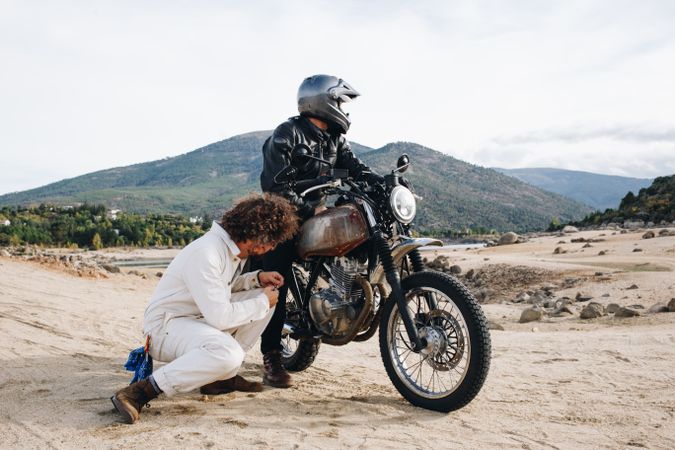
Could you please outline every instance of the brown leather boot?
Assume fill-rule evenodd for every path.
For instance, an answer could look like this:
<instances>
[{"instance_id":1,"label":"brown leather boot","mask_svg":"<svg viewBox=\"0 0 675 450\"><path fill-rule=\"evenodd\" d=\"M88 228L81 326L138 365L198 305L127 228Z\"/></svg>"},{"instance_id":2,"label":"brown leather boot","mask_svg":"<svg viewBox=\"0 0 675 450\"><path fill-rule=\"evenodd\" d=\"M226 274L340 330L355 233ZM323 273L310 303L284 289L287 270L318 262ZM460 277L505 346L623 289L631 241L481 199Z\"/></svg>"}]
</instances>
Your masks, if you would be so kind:
<instances>
[{"instance_id":1,"label":"brown leather boot","mask_svg":"<svg viewBox=\"0 0 675 450\"><path fill-rule=\"evenodd\" d=\"M200 393L206 395L219 395L235 391L250 392L259 392L263 390L262 384L258 382L251 382L239 375L236 376L226 380L219 380L203 386L200 389Z\"/></svg>"},{"instance_id":2,"label":"brown leather boot","mask_svg":"<svg viewBox=\"0 0 675 450\"><path fill-rule=\"evenodd\" d=\"M292 386L291 377L281 363L281 352L278 350L273 350L263 354L264 372L263 382L268 385L278 388L288 388Z\"/></svg>"},{"instance_id":3,"label":"brown leather boot","mask_svg":"<svg viewBox=\"0 0 675 450\"><path fill-rule=\"evenodd\" d=\"M154 388L148 379L145 379L132 384L120 390L111 397L111 401L117 410L123 417L126 423L132 424L139 419L142 407L150 401L158 396Z\"/></svg>"}]
</instances>

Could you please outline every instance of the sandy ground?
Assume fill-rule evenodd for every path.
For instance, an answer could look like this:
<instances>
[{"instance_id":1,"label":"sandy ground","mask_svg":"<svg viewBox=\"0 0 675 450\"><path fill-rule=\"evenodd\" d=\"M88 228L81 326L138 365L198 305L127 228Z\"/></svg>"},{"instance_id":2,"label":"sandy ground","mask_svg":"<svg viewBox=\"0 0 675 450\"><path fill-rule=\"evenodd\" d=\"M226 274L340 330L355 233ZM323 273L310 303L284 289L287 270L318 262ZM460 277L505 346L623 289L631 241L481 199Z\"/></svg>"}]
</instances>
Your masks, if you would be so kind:
<instances>
[{"instance_id":1,"label":"sandy ground","mask_svg":"<svg viewBox=\"0 0 675 450\"><path fill-rule=\"evenodd\" d=\"M405 448L675 448L675 313L649 314L624 320L609 316L588 321L573 317L523 324L517 322L524 305L503 301L483 306L489 318L505 327L505 331L492 331L493 361L485 387L471 404L447 415L412 407L391 386L383 368L376 339L339 348L323 345L314 366L295 376L296 387L286 390L268 389L258 394L233 393L204 399L198 392L153 401L136 425L120 424L108 398L131 379L122 366L130 349L141 345L141 316L158 278L113 273L106 279L81 278L54 268L10 258L0 258L0 448L9 448ZM554 272L552 283L573 276L582 280L572 288L556 291L556 295L573 297L579 290L594 297L593 301L626 305L665 303L675 296L675 236L641 240L640 233L616 234L594 231L562 237L541 237L524 244L448 253L452 260L465 270L498 263L546 268ZM244 375L259 380L262 356L253 350L241 371ZM607 239L585 248L569 239L581 237ZM552 254L555 247L562 247L568 253ZM153 251L152 257L163 257L162 252ZM625 289L635 283L639 289Z\"/></svg>"}]
</instances>

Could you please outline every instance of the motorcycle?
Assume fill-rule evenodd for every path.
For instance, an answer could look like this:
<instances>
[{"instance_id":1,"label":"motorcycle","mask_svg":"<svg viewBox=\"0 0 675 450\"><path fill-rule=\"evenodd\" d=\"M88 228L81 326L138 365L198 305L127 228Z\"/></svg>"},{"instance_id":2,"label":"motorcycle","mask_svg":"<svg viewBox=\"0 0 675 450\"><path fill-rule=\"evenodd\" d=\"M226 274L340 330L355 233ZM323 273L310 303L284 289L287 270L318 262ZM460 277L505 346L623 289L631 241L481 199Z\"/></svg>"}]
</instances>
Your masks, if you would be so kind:
<instances>
[{"instance_id":1,"label":"motorcycle","mask_svg":"<svg viewBox=\"0 0 675 450\"><path fill-rule=\"evenodd\" d=\"M286 302L287 315L282 335L282 363L288 371L303 371L312 365L322 343L337 346L368 340L379 330L379 345L382 360L388 376L400 394L412 404L426 409L447 412L462 408L478 394L488 374L491 355L491 343L486 319L476 299L457 279L444 273L426 269L419 248L442 245L441 240L412 237L411 224L416 214L416 197L409 182L402 175L410 165L410 158L404 154L398 159L397 167L384 177L385 183L372 185L349 178L346 170L332 169L325 176L311 180L296 180L297 169L291 164L275 175L275 182L287 184L303 197L319 190L335 199L335 206L308 219L302 226L297 239L298 260L294 263L287 283L289 287ZM313 159L330 166L329 162L314 156L306 145L300 144L293 149L292 159L302 163Z\"/></svg>"}]
</instances>

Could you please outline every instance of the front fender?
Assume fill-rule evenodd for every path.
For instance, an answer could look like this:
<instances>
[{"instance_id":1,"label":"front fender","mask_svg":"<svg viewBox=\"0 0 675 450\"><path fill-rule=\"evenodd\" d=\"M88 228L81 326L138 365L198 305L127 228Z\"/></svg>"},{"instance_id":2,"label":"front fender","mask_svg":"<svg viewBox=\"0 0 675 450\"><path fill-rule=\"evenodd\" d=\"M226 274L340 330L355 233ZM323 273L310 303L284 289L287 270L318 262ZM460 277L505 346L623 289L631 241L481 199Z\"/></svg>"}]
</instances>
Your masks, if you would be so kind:
<instances>
[{"instance_id":1,"label":"front fender","mask_svg":"<svg viewBox=\"0 0 675 450\"><path fill-rule=\"evenodd\" d=\"M397 267L400 267L403 259L408 253L418 248L426 246L443 246L443 242L437 239L429 238L405 238L391 248L392 255L394 262ZM387 298L391 292L391 288L389 284L386 280L386 275L382 265L378 263L378 265L370 276L370 281L371 285L378 285L383 298Z\"/></svg>"}]
</instances>

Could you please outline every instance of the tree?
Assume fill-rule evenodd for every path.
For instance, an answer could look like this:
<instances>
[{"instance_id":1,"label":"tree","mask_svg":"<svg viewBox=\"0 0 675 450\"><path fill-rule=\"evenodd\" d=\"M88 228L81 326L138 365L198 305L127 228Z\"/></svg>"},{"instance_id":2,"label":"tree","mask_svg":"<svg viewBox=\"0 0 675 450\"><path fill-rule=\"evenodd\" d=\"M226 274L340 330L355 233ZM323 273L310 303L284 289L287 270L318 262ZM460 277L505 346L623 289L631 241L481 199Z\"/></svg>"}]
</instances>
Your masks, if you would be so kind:
<instances>
[{"instance_id":1,"label":"tree","mask_svg":"<svg viewBox=\"0 0 675 450\"><path fill-rule=\"evenodd\" d=\"M98 250L102 248L103 246L103 244L100 236L98 232L96 233L95 233L92 239L92 245L93 249Z\"/></svg>"}]
</instances>

